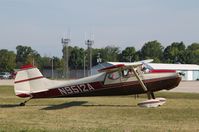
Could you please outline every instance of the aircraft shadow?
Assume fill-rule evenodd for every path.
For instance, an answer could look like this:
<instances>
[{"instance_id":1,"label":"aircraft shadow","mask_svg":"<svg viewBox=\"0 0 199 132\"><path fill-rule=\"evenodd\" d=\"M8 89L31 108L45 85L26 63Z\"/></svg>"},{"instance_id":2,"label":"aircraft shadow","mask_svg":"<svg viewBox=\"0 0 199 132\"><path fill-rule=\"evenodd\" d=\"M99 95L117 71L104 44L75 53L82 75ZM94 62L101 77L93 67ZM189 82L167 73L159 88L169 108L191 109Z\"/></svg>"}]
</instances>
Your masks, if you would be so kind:
<instances>
[{"instance_id":1,"label":"aircraft shadow","mask_svg":"<svg viewBox=\"0 0 199 132\"><path fill-rule=\"evenodd\" d=\"M86 103L88 102L86 101L71 101L73 102L69 102L56 105L52 105L41 109L42 110L54 110L67 108L77 106L81 106Z\"/></svg>"},{"instance_id":2,"label":"aircraft shadow","mask_svg":"<svg viewBox=\"0 0 199 132\"><path fill-rule=\"evenodd\" d=\"M9 108L20 107L20 105L18 104L2 104L4 105L0 105L0 108Z\"/></svg>"},{"instance_id":3,"label":"aircraft shadow","mask_svg":"<svg viewBox=\"0 0 199 132\"><path fill-rule=\"evenodd\" d=\"M137 105L113 105L99 104L85 104L89 102L85 101L71 101L73 102L69 102L56 105L52 105L41 109L42 110L54 110L68 108L76 106L89 107L137 107Z\"/></svg>"},{"instance_id":4,"label":"aircraft shadow","mask_svg":"<svg viewBox=\"0 0 199 132\"><path fill-rule=\"evenodd\" d=\"M112 105L98 104L86 104L81 106L88 107L137 107L137 105Z\"/></svg>"}]
</instances>

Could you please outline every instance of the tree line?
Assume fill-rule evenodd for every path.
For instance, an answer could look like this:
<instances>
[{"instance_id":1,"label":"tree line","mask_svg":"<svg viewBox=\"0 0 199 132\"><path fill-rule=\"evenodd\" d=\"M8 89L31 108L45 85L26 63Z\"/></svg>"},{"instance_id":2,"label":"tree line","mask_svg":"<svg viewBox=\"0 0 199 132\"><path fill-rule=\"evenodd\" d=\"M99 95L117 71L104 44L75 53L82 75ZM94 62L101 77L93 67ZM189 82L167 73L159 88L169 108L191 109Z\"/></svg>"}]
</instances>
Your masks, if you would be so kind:
<instances>
[{"instance_id":1,"label":"tree line","mask_svg":"<svg viewBox=\"0 0 199 132\"><path fill-rule=\"evenodd\" d=\"M145 43L140 50L136 50L133 46L127 47L123 50L120 50L121 47L109 46L102 48L92 48L92 65L96 65L99 63L98 59L100 59L101 63L109 61L116 62L132 62L147 59L154 59L154 62L159 63L170 63L195 64L199 64L199 43L193 43L187 46L187 48L183 42L174 42L170 45L164 48L161 43L156 40L150 41ZM13 69L17 69L26 64L31 64L37 66L40 70L48 68L51 68L53 60L54 69L61 70L63 69L64 63L63 57L60 58L55 56L51 57L46 56L42 56L35 50L28 46L17 45L16 49L16 53L13 51L9 51L6 49L0 49L0 71L7 71L11 72ZM88 59L87 50L80 47L74 46L75 47L69 46L68 48L69 54L69 69L84 69L84 63L87 68L88 66ZM63 53L66 49L61 49Z\"/></svg>"}]
</instances>

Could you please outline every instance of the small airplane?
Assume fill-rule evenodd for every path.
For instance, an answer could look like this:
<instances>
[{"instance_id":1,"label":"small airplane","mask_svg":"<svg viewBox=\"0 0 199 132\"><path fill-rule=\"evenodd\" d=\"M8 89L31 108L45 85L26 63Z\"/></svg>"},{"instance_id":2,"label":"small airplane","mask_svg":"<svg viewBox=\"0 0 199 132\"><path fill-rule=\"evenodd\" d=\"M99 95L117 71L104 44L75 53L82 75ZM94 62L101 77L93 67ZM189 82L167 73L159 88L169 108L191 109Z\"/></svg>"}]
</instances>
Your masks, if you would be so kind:
<instances>
[{"instance_id":1,"label":"small airplane","mask_svg":"<svg viewBox=\"0 0 199 132\"><path fill-rule=\"evenodd\" d=\"M155 98L154 92L162 90L169 90L176 87L180 83L181 79L180 75L174 71L167 71L145 72L143 66L144 64L153 61L151 60L145 60L137 62L129 63L119 63L112 66L100 69L98 74L83 78L75 80L51 80L44 77L38 69L38 68L31 65L27 65L22 67L17 73L14 83L14 88L16 96L24 98L28 97L29 99L21 103L20 102L20 106L24 106L29 100L39 98L45 98L68 97L74 97L97 96L106 96L127 95L140 94L147 93L148 100L138 103L138 106L145 107L155 107L160 106L166 102L166 98Z\"/></svg>"}]
</instances>

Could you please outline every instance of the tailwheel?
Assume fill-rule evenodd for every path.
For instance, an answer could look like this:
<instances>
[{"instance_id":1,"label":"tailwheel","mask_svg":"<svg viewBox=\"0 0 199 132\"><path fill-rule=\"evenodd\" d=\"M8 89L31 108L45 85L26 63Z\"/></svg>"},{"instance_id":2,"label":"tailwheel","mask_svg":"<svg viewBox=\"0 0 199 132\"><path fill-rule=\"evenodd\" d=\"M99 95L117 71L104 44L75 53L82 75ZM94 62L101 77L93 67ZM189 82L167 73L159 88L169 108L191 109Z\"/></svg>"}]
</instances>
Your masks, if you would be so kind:
<instances>
[{"instance_id":1,"label":"tailwheel","mask_svg":"<svg viewBox=\"0 0 199 132\"><path fill-rule=\"evenodd\" d=\"M29 98L29 99L25 101L20 103L19 106L25 106L26 103L32 99L33 98Z\"/></svg>"},{"instance_id":2,"label":"tailwheel","mask_svg":"<svg viewBox=\"0 0 199 132\"><path fill-rule=\"evenodd\" d=\"M25 106L25 103L23 102L18 105L20 106Z\"/></svg>"}]
</instances>

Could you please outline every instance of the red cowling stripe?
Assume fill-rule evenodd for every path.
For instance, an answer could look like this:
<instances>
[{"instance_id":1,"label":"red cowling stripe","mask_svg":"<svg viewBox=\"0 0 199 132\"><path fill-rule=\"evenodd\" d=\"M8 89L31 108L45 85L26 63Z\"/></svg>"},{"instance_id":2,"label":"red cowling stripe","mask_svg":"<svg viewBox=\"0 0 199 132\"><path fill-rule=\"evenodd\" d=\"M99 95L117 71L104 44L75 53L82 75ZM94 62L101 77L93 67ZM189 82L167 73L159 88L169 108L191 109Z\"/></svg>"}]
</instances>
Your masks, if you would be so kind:
<instances>
[{"instance_id":1,"label":"red cowling stripe","mask_svg":"<svg viewBox=\"0 0 199 132\"><path fill-rule=\"evenodd\" d=\"M177 71L175 70L159 70L153 69L155 70L151 70L148 72L153 73L175 73Z\"/></svg>"},{"instance_id":2,"label":"red cowling stripe","mask_svg":"<svg viewBox=\"0 0 199 132\"><path fill-rule=\"evenodd\" d=\"M45 78L42 76L38 76L40 77L36 77L27 79L16 81L13 83L19 83L29 81L38 79Z\"/></svg>"}]
</instances>

